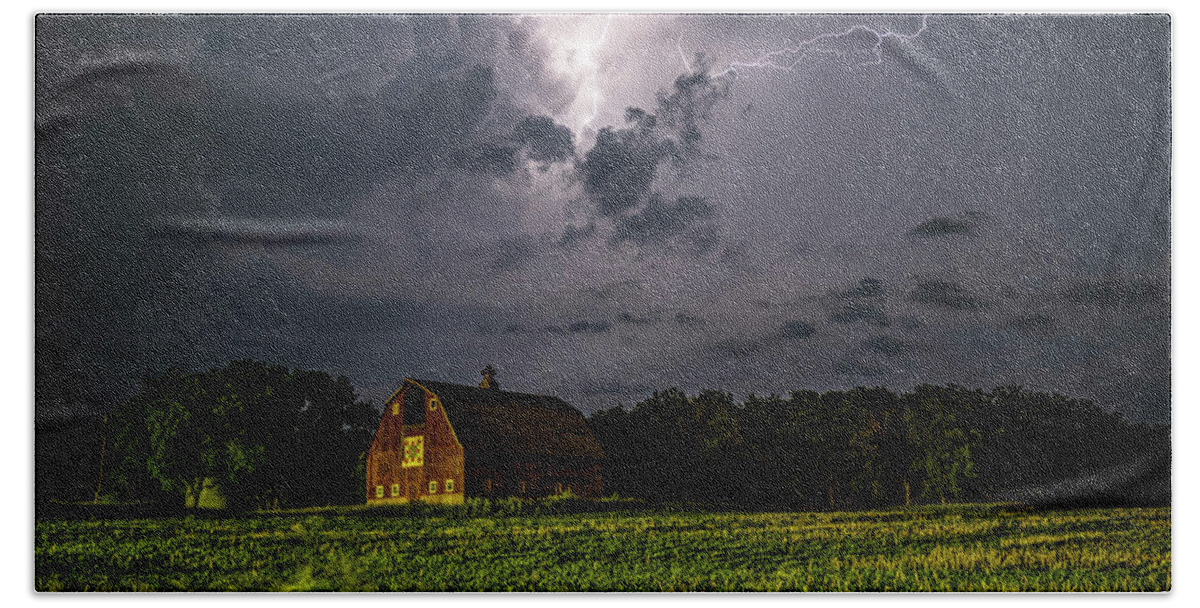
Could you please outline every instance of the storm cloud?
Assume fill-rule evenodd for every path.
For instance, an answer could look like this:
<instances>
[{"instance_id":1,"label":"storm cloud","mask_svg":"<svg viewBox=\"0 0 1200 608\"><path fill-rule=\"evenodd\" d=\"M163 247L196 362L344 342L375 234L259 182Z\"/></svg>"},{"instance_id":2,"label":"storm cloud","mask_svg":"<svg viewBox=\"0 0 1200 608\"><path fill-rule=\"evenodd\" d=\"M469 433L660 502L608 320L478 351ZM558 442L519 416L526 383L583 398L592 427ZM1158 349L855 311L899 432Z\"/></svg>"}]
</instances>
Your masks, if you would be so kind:
<instances>
[{"instance_id":1,"label":"storm cloud","mask_svg":"<svg viewBox=\"0 0 1200 608\"><path fill-rule=\"evenodd\" d=\"M985 307L986 303L978 297L959 285L941 280L930 280L918 283L911 293L911 299L916 302L957 311L976 311Z\"/></svg>"},{"instance_id":2,"label":"storm cloud","mask_svg":"<svg viewBox=\"0 0 1200 608\"><path fill-rule=\"evenodd\" d=\"M729 82L715 80L709 75L707 61L701 57L696 71L676 77L670 92L658 92L656 115L634 106L626 109L624 128L605 127L597 133L595 142L578 166L585 190L599 217L612 222L614 231L610 241L613 245L628 242L640 246L663 245L686 233L695 223L714 216L714 210L705 197L694 193L676 196L673 202L664 201L665 194L655 189L660 164L668 161L684 171L702 156L702 125L711 120L713 107L729 93ZM716 243L711 229L691 234L694 252L705 253Z\"/></svg>"},{"instance_id":3,"label":"storm cloud","mask_svg":"<svg viewBox=\"0 0 1200 608\"><path fill-rule=\"evenodd\" d=\"M911 230L910 234L916 236L934 237L939 236L972 236L975 232L975 225L973 221L944 217L934 217L918 225Z\"/></svg>"},{"instance_id":4,"label":"storm cloud","mask_svg":"<svg viewBox=\"0 0 1200 608\"><path fill-rule=\"evenodd\" d=\"M1020 385L1086 398L1139 420L1168 421L1171 395L1171 129L1170 18L1159 15L579 15L114 15L39 16L35 44L36 392L39 410L99 412L128 397L143 374L170 365L199 369L246 356L347 374L367 399L383 400L405 375L474 384L483 365L494 364L505 387L560 396L586 410L636 402L658 387L719 388L740 393L952 382L966 386Z\"/></svg>"}]
</instances>

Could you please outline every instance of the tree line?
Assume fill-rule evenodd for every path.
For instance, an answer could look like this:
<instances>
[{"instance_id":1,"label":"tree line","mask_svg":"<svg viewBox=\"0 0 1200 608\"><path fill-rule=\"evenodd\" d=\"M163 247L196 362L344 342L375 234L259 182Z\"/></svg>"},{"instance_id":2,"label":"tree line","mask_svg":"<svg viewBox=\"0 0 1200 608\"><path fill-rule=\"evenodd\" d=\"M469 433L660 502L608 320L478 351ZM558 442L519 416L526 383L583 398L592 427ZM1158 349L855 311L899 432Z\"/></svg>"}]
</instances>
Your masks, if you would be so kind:
<instances>
[{"instance_id":1,"label":"tree line","mask_svg":"<svg viewBox=\"0 0 1200 608\"><path fill-rule=\"evenodd\" d=\"M603 473L605 492L652 500L698 502L752 508L845 509L951 501L1010 500L1029 489L1096 474L1154 452L1165 470L1149 472L1169 490L1169 429L1130 423L1088 401L1013 386L986 391L960 387L923 385L899 394L885 388L858 388L825 392L795 391L786 397L750 395L739 404L729 392L708 389L692 397L675 388L659 391L629 409L617 407L593 414L589 423L606 456ZM1095 495L1110 494L1113 487L1095 487Z\"/></svg>"},{"instance_id":2,"label":"tree line","mask_svg":"<svg viewBox=\"0 0 1200 608\"><path fill-rule=\"evenodd\" d=\"M100 491L127 500L141 500L183 504L189 497L198 498L206 481L218 487L232 508L288 507L353 503L362 498L365 476L362 454L368 447L378 422L378 410L358 398L346 376L333 377L322 371L298 370L251 360L239 360L219 368L189 373L174 368L145 378L138 393L109 414L105 433L113 445Z\"/></svg>"},{"instance_id":3,"label":"tree line","mask_svg":"<svg viewBox=\"0 0 1200 608\"><path fill-rule=\"evenodd\" d=\"M705 390L692 397L675 388L656 392L630 409L616 407L595 413L588 421L605 454L602 476L606 493L649 500L706 503L746 508L843 509L936 502L1011 499L1017 490L1085 477L1155 452L1151 474L1169 494L1169 429L1131 423L1089 401L1013 387L985 390L923 385L899 394L881 387L760 397L752 394L739 403L729 391ZM378 423L379 409L359 399L347 377L241 359L200 373L171 369L145 377L138 392L107 415L104 424L75 424L58 432L37 429L36 494L40 504L49 499L76 501L96 499L178 505L198 496L206 481L219 486L230 506L237 508L286 507L362 503L366 453Z\"/></svg>"}]
</instances>

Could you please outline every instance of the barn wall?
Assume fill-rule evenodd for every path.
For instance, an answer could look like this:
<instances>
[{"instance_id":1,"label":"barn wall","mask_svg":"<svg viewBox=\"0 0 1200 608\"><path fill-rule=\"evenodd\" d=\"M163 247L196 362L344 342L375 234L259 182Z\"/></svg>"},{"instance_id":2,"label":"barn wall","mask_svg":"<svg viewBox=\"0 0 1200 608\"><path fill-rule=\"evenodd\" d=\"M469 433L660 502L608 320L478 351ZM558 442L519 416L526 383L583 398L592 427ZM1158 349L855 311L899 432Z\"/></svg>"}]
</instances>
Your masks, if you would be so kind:
<instances>
[{"instance_id":1,"label":"barn wall","mask_svg":"<svg viewBox=\"0 0 1200 608\"><path fill-rule=\"evenodd\" d=\"M387 402L380 424L368 454L367 471L366 498L368 504L392 504L420 500L431 502L450 503L462 502L465 482L463 471L463 449L454 436L451 426L439 401L430 399L434 396L416 385L410 385ZM421 462L420 466L404 466L405 452L405 440L420 438ZM424 424L403 425L406 408L423 408L425 416ZM447 480L452 482L453 488L447 492ZM377 492L382 487L382 498ZM435 409L430 409L432 400Z\"/></svg>"},{"instance_id":2,"label":"barn wall","mask_svg":"<svg viewBox=\"0 0 1200 608\"><path fill-rule=\"evenodd\" d=\"M561 493L569 488L576 495L589 498L601 498L600 464L590 459L548 458L532 455L502 455L482 453L468 453L465 465L468 497L544 497Z\"/></svg>"}]
</instances>

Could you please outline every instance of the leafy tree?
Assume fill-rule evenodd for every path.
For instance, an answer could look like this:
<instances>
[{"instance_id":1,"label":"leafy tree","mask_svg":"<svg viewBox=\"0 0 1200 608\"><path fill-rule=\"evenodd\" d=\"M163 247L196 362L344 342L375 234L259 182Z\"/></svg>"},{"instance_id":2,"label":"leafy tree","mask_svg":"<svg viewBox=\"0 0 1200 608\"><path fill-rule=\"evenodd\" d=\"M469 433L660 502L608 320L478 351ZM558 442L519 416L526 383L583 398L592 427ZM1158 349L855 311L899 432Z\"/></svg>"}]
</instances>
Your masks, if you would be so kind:
<instances>
[{"instance_id":1,"label":"leafy tree","mask_svg":"<svg viewBox=\"0 0 1200 608\"><path fill-rule=\"evenodd\" d=\"M206 478L215 481L233 506L246 507L357 502L361 493L361 454L368 446L377 416L367 403L359 401L346 377L333 378L323 372L293 370L246 359L204 372L186 374L174 369L146 378L140 391L115 412L116 447L121 456L120 481L128 497L154 495L147 482L176 497L198 496Z\"/></svg>"},{"instance_id":2,"label":"leafy tree","mask_svg":"<svg viewBox=\"0 0 1200 608\"><path fill-rule=\"evenodd\" d=\"M952 385L946 388L923 385L917 387L908 397L904 413L910 445L914 448L916 458L911 466L921 483L921 497L928 499L937 499L944 503L949 499L957 499L962 492L964 481L975 477L975 467L971 457L971 447L978 434L963 428L958 424L954 406L961 402L961 389Z\"/></svg>"}]
</instances>

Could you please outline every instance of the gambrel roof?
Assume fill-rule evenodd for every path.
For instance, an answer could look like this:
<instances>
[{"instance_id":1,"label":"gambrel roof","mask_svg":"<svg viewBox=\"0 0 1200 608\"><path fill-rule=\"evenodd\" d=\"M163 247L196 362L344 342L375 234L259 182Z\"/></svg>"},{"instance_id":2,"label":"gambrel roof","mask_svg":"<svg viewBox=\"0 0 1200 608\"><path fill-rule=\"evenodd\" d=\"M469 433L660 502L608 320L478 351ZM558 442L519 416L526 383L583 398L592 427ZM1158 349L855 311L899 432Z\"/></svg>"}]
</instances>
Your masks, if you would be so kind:
<instances>
[{"instance_id":1,"label":"gambrel roof","mask_svg":"<svg viewBox=\"0 0 1200 608\"><path fill-rule=\"evenodd\" d=\"M533 454L542 456L602 459L603 453L580 411L557 397L513 392L432 381L405 378L405 384L415 384L432 392L440 399L455 434L465 450L509 454Z\"/></svg>"}]
</instances>

